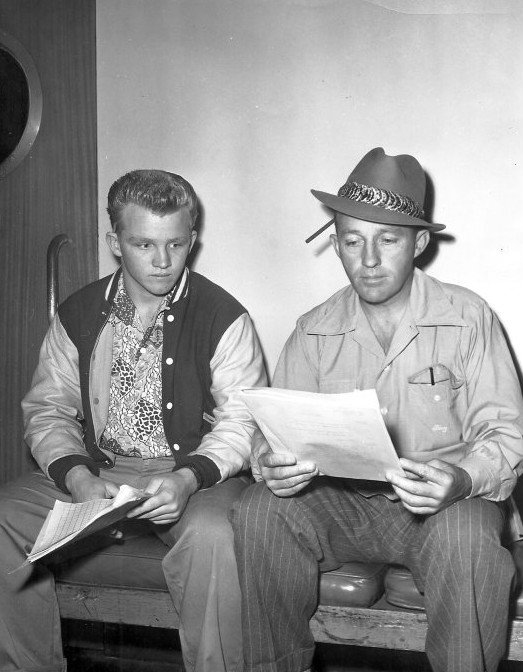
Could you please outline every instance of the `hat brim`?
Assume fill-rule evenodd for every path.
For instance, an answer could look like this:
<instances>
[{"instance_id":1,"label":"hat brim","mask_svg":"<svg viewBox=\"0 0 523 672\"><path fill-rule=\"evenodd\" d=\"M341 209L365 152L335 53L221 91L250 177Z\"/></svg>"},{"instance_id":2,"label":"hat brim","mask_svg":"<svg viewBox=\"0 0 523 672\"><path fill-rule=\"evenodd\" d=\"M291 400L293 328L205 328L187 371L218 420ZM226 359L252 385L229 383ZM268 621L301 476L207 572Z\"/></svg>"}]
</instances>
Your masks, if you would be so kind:
<instances>
[{"instance_id":1,"label":"hat brim","mask_svg":"<svg viewBox=\"0 0 523 672\"><path fill-rule=\"evenodd\" d=\"M435 232L445 229L445 225L430 223L422 219L410 216L400 212L346 198L315 190L311 190L312 194L325 205L336 212L348 215L358 219L372 222L399 226L403 226L423 228Z\"/></svg>"}]
</instances>

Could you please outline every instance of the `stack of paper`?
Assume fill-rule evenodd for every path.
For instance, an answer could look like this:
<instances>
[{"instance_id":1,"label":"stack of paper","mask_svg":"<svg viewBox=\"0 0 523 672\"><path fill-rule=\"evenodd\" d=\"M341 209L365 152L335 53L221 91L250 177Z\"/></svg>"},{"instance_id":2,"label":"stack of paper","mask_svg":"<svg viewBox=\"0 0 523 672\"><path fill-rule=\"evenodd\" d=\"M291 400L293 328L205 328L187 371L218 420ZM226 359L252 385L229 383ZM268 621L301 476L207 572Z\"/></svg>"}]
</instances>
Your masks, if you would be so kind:
<instances>
[{"instance_id":1,"label":"stack of paper","mask_svg":"<svg viewBox=\"0 0 523 672\"><path fill-rule=\"evenodd\" d=\"M274 452L291 452L301 461L313 461L322 474L340 477L381 481L385 480L385 471L390 469L402 472L399 460L383 420L377 396L374 389L338 394L325 394L264 387L243 389L242 398Z\"/></svg>"},{"instance_id":2,"label":"stack of paper","mask_svg":"<svg viewBox=\"0 0 523 672\"><path fill-rule=\"evenodd\" d=\"M69 543L108 527L125 517L127 512L149 497L149 495L128 485L122 485L114 499L97 499L79 503L68 503L57 500L53 508L48 514L33 547L24 564L33 562Z\"/></svg>"}]
</instances>

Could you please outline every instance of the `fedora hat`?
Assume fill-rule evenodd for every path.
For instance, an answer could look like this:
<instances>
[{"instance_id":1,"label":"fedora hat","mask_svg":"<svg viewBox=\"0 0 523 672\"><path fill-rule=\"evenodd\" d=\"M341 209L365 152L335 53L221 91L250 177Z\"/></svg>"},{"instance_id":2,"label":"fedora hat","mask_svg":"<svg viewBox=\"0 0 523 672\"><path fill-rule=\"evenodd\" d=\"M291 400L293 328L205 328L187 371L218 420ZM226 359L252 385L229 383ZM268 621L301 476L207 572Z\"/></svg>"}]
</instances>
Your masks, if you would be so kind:
<instances>
[{"instance_id":1,"label":"fedora hat","mask_svg":"<svg viewBox=\"0 0 523 672\"><path fill-rule=\"evenodd\" d=\"M445 225L429 223L426 219L423 208L426 189L426 178L423 168L413 156L408 155L388 156L380 146L373 149L365 155L350 174L347 180L336 195L321 191L311 190L312 194L325 205L335 211L362 220L383 224L424 228L434 232L444 229ZM309 242L334 222L333 218L305 241Z\"/></svg>"}]
</instances>

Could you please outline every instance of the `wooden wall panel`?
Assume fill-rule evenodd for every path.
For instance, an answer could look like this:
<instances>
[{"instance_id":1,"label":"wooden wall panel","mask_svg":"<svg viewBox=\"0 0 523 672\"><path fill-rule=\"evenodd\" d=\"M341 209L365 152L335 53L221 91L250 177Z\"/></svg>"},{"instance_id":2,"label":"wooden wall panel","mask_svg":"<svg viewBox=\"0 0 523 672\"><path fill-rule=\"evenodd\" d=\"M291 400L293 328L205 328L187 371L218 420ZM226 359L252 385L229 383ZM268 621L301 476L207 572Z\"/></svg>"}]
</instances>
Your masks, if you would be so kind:
<instances>
[{"instance_id":1,"label":"wooden wall panel","mask_svg":"<svg viewBox=\"0 0 523 672\"><path fill-rule=\"evenodd\" d=\"M28 157L11 173L0 180L0 308L2 316L0 331L0 481L9 480L33 465L22 439L20 401L28 387L37 359L39 348L47 326L46 297L46 249L53 235L67 233L74 243L63 248L61 253L60 294L61 300L88 281L97 278L97 204L95 0L0 0L0 29L16 38L32 56L40 76L43 96L42 118L40 131Z\"/></svg>"}]
</instances>

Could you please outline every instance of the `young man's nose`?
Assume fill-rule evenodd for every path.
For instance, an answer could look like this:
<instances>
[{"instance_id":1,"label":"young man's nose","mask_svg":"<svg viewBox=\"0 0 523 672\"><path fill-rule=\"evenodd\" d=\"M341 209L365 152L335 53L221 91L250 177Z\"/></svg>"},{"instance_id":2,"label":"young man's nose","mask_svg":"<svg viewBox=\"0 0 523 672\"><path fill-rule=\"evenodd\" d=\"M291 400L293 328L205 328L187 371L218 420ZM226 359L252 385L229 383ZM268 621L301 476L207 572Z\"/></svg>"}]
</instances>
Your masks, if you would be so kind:
<instances>
[{"instance_id":1,"label":"young man's nose","mask_svg":"<svg viewBox=\"0 0 523 672\"><path fill-rule=\"evenodd\" d=\"M165 248L157 248L153 260L153 266L160 268L166 268L171 265L171 261L170 256Z\"/></svg>"}]
</instances>

